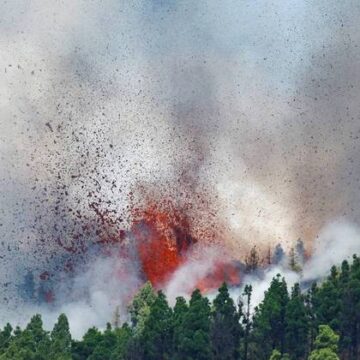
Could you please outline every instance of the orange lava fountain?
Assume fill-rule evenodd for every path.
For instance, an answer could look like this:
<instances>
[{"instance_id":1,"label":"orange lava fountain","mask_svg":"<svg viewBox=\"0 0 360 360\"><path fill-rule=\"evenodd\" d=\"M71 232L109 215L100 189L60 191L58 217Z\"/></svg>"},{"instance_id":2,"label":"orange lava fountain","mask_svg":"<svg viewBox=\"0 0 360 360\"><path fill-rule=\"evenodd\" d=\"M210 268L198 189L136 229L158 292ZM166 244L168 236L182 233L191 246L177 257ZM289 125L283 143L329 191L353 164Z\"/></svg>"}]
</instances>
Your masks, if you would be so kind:
<instances>
[{"instance_id":1,"label":"orange lava fountain","mask_svg":"<svg viewBox=\"0 0 360 360\"><path fill-rule=\"evenodd\" d=\"M143 271L148 279L155 287L159 287L167 281L174 272L186 259L186 252L196 241L190 234L190 227L186 217L179 211L175 210L172 206L166 212L155 205L151 205L145 210L137 210L134 223L133 221L132 232L136 240L139 256L142 266Z\"/></svg>"},{"instance_id":2,"label":"orange lava fountain","mask_svg":"<svg viewBox=\"0 0 360 360\"><path fill-rule=\"evenodd\" d=\"M131 231L136 241L138 253L144 274L149 281L157 288L161 288L170 279L172 274L187 260L187 254L190 249L197 241L191 234L191 228L189 218L181 211L175 208L170 203L166 208L153 204L142 210L136 209L133 224ZM240 269L238 263L224 259L215 263L214 268L196 285L203 293L216 289L225 281L230 285L238 285L240 282Z\"/></svg>"}]
</instances>

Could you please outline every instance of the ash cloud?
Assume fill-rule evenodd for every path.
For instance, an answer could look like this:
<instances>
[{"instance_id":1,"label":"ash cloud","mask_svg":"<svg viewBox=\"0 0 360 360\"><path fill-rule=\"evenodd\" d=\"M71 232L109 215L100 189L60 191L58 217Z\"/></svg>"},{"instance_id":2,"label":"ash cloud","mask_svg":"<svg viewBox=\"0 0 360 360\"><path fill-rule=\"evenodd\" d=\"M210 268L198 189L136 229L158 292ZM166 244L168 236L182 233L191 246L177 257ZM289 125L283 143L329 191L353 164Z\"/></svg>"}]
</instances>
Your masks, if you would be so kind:
<instances>
[{"instance_id":1,"label":"ash cloud","mask_svg":"<svg viewBox=\"0 0 360 360\"><path fill-rule=\"evenodd\" d=\"M240 260L255 243L264 251L280 242L287 249L300 237L305 241L307 249L316 248L314 240L325 224L339 217L358 224L360 178L358 161L360 128L359 5L355 0L341 3L334 1L290 1L285 4L271 1L140 1L35 1L15 0L0 4L0 119L1 124L0 145L0 231L4 314L11 306L11 298L22 300L18 289L28 271L38 277L44 270L61 275L67 262L82 268L90 265L99 254L98 236L108 239L131 225L131 192L138 199L145 194L157 200L166 195L181 207L186 203L192 203L191 218L198 218L194 231L211 223L218 231L217 245L222 244ZM135 260L132 275L141 280ZM112 220L104 224L97 212ZM71 288L72 280L66 280L63 285ZM85 281L91 289L91 277Z\"/></svg>"}]
</instances>

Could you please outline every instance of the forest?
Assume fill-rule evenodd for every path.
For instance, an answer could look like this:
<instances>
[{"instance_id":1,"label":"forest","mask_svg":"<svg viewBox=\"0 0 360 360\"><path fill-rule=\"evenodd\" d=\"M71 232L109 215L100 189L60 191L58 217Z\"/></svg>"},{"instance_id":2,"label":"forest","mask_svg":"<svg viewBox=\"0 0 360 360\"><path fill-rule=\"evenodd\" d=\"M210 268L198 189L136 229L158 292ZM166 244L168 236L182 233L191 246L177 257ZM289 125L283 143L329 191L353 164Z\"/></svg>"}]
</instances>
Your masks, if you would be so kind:
<instances>
[{"instance_id":1,"label":"forest","mask_svg":"<svg viewBox=\"0 0 360 360\"><path fill-rule=\"evenodd\" d=\"M256 305L252 303L252 285L246 285L240 298L236 302L231 298L226 282L220 287L212 302L197 289L193 292L189 301L182 297L177 297L175 306L171 307L162 291L156 292L149 282L139 290L128 309L129 321L121 324L119 310L115 314L114 319L109 322L105 330L100 330L94 327L89 329L81 340L72 339L66 314L61 314L51 331L45 331L40 314L34 315L25 328L13 327L7 323L0 332L0 360L135 360L158 360L162 359L187 360L291 360L304 359L313 360L360 359L360 257L354 255L351 262L344 260L341 265L332 267L327 278L306 287L297 283L289 289L286 280L279 274L273 278L261 303Z\"/></svg>"}]
</instances>

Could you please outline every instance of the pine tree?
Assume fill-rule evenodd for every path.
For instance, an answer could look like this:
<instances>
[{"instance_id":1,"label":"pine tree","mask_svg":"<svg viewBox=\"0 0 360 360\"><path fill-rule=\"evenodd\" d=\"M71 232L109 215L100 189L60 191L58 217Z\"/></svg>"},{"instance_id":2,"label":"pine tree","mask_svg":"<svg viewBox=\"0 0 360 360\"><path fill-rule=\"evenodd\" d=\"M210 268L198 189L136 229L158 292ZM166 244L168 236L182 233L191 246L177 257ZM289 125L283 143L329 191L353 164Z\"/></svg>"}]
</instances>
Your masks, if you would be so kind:
<instances>
[{"instance_id":1,"label":"pine tree","mask_svg":"<svg viewBox=\"0 0 360 360\"><path fill-rule=\"evenodd\" d=\"M305 260L305 249L303 241L299 238L296 243L295 250L295 254L297 262L298 263L301 268Z\"/></svg>"},{"instance_id":2,"label":"pine tree","mask_svg":"<svg viewBox=\"0 0 360 360\"><path fill-rule=\"evenodd\" d=\"M339 288L341 299L341 306L339 319L340 345L340 349L344 356L350 359L356 359L359 357L360 327L360 263L357 257L355 255L351 267L347 261L343 261L339 278Z\"/></svg>"},{"instance_id":3,"label":"pine tree","mask_svg":"<svg viewBox=\"0 0 360 360\"><path fill-rule=\"evenodd\" d=\"M116 347L116 336L114 332L112 330L111 324L107 323L106 329L103 334L102 333L99 337L91 354L87 359L88 360L110 360L113 353Z\"/></svg>"},{"instance_id":4,"label":"pine tree","mask_svg":"<svg viewBox=\"0 0 360 360\"><path fill-rule=\"evenodd\" d=\"M243 350L243 359L246 360L248 359L248 354L249 338L251 326L251 306L252 286L250 285L245 285L243 295L244 301L239 304L239 311L244 312L241 314L242 318L242 322L244 329ZM245 305L245 311L242 310Z\"/></svg>"},{"instance_id":5,"label":"pine tree","mask_svg":"<svg viewBox=\"0 0 360 360\"><path fill-rule=\"evenodd\" d=\"M337 354L339 337L328 325L319 325L319 334L315 341L315 350L309 355L309 360L340 360Z\"/></svg>"},{"instance_id":6,"label":"pine tree","mask_svg":"<svg viewBox=\"0 0 360 360\"><path fill-rule=\"evenodd\" d=\"M51 342L49 354L49 359L54 360L72 360L71 351L71 337L68 320L65 314L61 314L58 319L57 323L55 324L52 332L51 333Z\"/></svg>"},{"instance_id":7,"label":"pine tree","mask_svg":"<svg viewBox=\"0 0 360 360\"><path fill-rule=\"evenodd\" d=\"M339 277L339 282L341 301L340 317L339 318L340 346L341 350L346 354L348 358L351 358L351 352L350 348L355 344L352 344L353 326L352 326L354 319L354 304L353 293L351 287L349 286L351 282L350 266L347 260L344 260L341 266L341 271Z\"/></svg>"},{"instance_id":8,"label":"pine tree","mask_svg":"<svg viewBox=\"0 0 360 360\"><path fill-rule=\"evenodd\" d=\"M50 344L48 333L43 328L41 316L37 314L33 316L24 331L18 330L15 335L6 351L0 356L0 360L48 360L48 351Z\"/></svg>"},{"instance_id":9,"label":"pine tree","mask_svg":"<svg viewBox=\"0 0 360 360\"><path fill-rule=\"evenodd\" d=\"M183 324L184 320L189 308L187 304L185 299L182 297L177 297L173 312L173 343L174 359L181 359L180 342L182 339L182 335Z\"/></svg>"},{"instance_id":10,"label":"pine tree","mask_svg":"<svg viewBox=\"0 0 360 360\"><path fill-rule=\"evenodd\" d=\"M29 337L31 337L33 349L39 359L43 357L47 357L49 346L50 344L48 332L43 329L43 324L42 320L41 315L37 314L32 317L29 323L22 334L29 334Z\"/></svg>"},{"instance_id":11,"label":"pine tree","mask_svg":"<svg viewBox=\"0 0 360 360\"><path fill-rule=\"evenodd\" d=\"M150 282L147 282L140 290L133 300L131 304L128 309L131 317L131 321L134 328L135 335L139 335L142 333L146 320L150 313L150 307L154 302L156 298L156 294Z\"/></svg>"},{"instance_id":12,"label":"pine tree","mask_svg":"<svg viewBox=\"0 0 360 360\"><path fill-rule=\"evenodd\" d=\"M156 294L150 282L148 280L140 290L135 296L133 300L128 309L131 318L131 322L133 331L133 336L129 340L127 346L125 358L131 360L140 360L144 358L144 349L141 338L145 325L146 321L150 314L151 305L153 304L156 299Z\"/></svg>"},{"instance_id":13,"label":"pine tree","mask_svg":"<svg viewBox=\"0 0 360 360\"><path fill-rule=\"evenodd\" d=\"M120 306L116 306L114 313L113 320L113 325L115 329L119 328L120 324Z\"/></svg>"},{"instance_id":14,"label":"pine tree","mask_svg":"<svg viewBox=\"0 0 360 360\"><path fill-rule=\"evenodd\" d=\"M146 360L145 358L143 345L142 340L140 336L134 334L129 340L127 344L126 351L124 359L129 360Z\"/></svg>"},{"instance_id":15,"label":"pine tree","mask_svg":"<svg viewBox=\"0 0 360 360\"><path fill-rule=\"evenodd\" d=\"M172 310L168 304L165 296L162 291L159 291L157 297L151 306L149 315L145 322L142 337L145 358L149 360L167 359L171 358L173 333Z\"/></svg>"},{"instance_id":16,"label":"pine tree","mask_svg":"<svg viewBox=\"0 0 360 360\"><path fill-rule=\"evenodd\" d=\"M282 360L282 356L280 352L276 349L275 348L272 352L272 353L269 360Z\"/></svg>"},{"instance_id":17,"label":"pine tree","mask_svg":"<svg viewBox=\"0 0 360 360\"><path fill-rule=\"evenodd\" d=\"M0 333L0 354L4 353L7 349L8 348L13 337L12 335L12 331L13 331L12 327L8 322Z\"/></svg>"},{"instance_id":18,"label":"pine tree","mask_svg":"<svg viewBox=\"0 0 360 360\"><path fill-rule=\"evenodd\" d=\"M227 286L225 283L219 288L218 294L214 300L213 305L214 309L212 313L211 336L211 340L213 356L213 359L226 360L238 359L239 355L239 347L241 331L240 318L235 305L229 294Z\"/></svg>"},{"instance_id":19,"label":"pine tree","mask_svg":"<svg viewBox=\"0 0 360 360\"><path fill-rule=\"evenodd\" d=\"M309 319L309 351L313 350L314 346L314 342L317 334L318 328L318 324L315 311L317 307L317 303L318 299L317 295L318 287L316 282L314 282L308 291L305 296L305 301L308 319Z\"/></svg>"},{"instance_id":20,"label":"pine tree","mask_svg":"<svg viewBox=\"0 0 360 360\"><path fill-rule=\"evenodd\" d=\"M267 265L270 266L272 263L271 249L269 246L265 260Z\"/></svg>"},{"instance_id":21,"label":"pine tree","mask_svg":"<svg viewBox=\"0 0 360 360\"><path fill-rule=\"evenodd\" d=\"M181 335L179 342L178 350L183 359L192 360L207 360L211 359L210 328L210 308L208 299L203 297L198 289L192 293L188 311L185 314L182 322L178 331Z\"/></svg>"},{"instance_id":22,"label":"pine tree","mask_svg":"<svg viewBox=\"0 0 360 360\"><path fill-rule=\"evenodd\" d=\"M259 267L260 259L255 245L250 251L249 255L246 257L245 262L245 266L246 266L245 270L247 273L251 273L256 271Z\"/></svg>"},{"instance_id":23,"label":"pine tree","mask_svg":"<svg viewBox=\"0 0 360 360\"><path fill-rule=\"evenodd\" d=\"M277 349L274 349L271 355L269 360L290 360L290 356L287 354L282 355Z\"/></svg>"},{"instance_id":24,"label":"pine tree","mask_svg":"<svg viewBox=\"0 0 360 360\"><path fill-rule=\"evenodd\" d=\"M93 353L95 349L102 340L102 335L100 331L95 327L91 327L86 333L83 337L82 341L72 341L72 355L74 360L87 360Z\"/></svg>"},{"instance_id":25,"label":"pine tree","mask_svg":"<svg viewBox=\"0 0 360 360\"><path fill-rule=\"evenodd\" d=\"M285 279L278 274L272 281L269 288L265 293L264 299L255 310L253 325L254 330L252 335L256 344L257 352L254 356L257 356L258 360L262 358L267 359L269 358L273 349L278 349L284 355L285 345L286 307L289 299Z\"/></svg>"},{"instance_id":26,"label":"pine tree","mask_svg":"<svg viewBox=\"0 0 360 360\"><path fill-rule=\"evenodd\" d=\"M341 295L339 286L338 271L334 265L331 269L331 273L327 280L321 284L313 295L313 310L317 320L317 325L323 324L327 324L333 329L338 332L340 324L341 298Z\"/></svg>"},{"instance_id":27,"label":"pine tree","mask_svg":"<svg viewBox=\"0 0 360 360\"><path fill-rule=\"evenodd\" d=\"M301 271L301 267L300 262L299 264L295 251L295 249L293 248L290 249L289 258L289 266L291 270L295 272L299 272Z\"/></svg>"},{"instance_id":28,"label":"pine tree","mask_svg":"<svg viewBox=\"0 0 360 360\"><path fill-rule=\"evenodd\" d=\"M115 347L111 355L111 360L124 360L127 352L128 344L132 336L132 331L128 324L124 323L121 328L115 328L114 332L116 337L116 342Z\"/></svg>"},{"instance_id":29,"label":"pine tree","mask_svg":"<svg viewBox=\"0 0 360 360\"><path fill-rule=\"evenodd\" d=\"M276 265L280 263L284 260L285 254L285 253L281 245L282 244L277 244L274 251L272 258L272 263Z\"/></svg>"},{"instance_id":30,"label":"pine tree","mask_svg":"<svg viewBox=\"0 0 360 360\"><path fill-rule=\"evenodd\" d=\"M308 345L308 340L309 326L307 310L305 304L305 298L301 293L299 284L295 284L292 290L290 299L286 306L286 347L287 351L293 358L298 359L303 359L307 351Z\"/></svg>"}]
</instances>

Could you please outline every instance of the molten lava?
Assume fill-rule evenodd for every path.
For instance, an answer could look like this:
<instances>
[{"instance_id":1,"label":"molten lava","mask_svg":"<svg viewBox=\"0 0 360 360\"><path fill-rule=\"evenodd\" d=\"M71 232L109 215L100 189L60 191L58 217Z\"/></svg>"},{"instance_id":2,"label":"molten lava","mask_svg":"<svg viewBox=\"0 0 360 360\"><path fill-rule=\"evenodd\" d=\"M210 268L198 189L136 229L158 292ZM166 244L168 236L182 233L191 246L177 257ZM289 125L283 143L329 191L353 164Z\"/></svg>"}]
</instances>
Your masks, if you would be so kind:
<instances>
[{"instance_id":1,"label":"molten lava","mask_svg":"<svg viewBox=\"0 0 360 360\"><path fill-rule=\"evenodd\" d=\"M190 222L185 214L167 203L168 206L160 208L158 205L152 205L144 210L136 210L135 219L132 228L132 233L135 238L137 246L138 254L142 267L145 276L156 288L160 288L169 280L171 276L187 259L187 254L190 249L197 241L191 234ZM211 291L220 287L224 281L231 285L239 285L241 281L240 276L240 265L235 262L223 260L216 262L213 269L195 285L203 292Z\"/></svg>"},{"instance_id":2,"label":"molten lava","mask_svg":"<svg viewBox=\"0 0 360 360\"><path fill-rule=\"evenodd\" d=\"M219 288L222 284L224 282L231 286L239 285L241 282L240 272L240 268L239 264L231 262L227 263L228 262L218 262L214 264L214 269L211 271L202 279L197 283L196 287L203 293L209 292Z\"/></svg>"},{"instance_id":3,"label":"molten lava","mask_svg":"<svg viewBox=\"0 0 360 360\"><path fill-rule=\"evenodd\" d=\"M136 210L136 218L132 228L132 232L136 240L139 258L141 262L143 271L147 278L155 287L159 287L167 281L174 272L186 259L186 252L196 241L190 234L190 227L186 217L181 212L176 210L171 206L166 211L159 208L155 205L151 205L146 209L142 211Z\"/></svg>"}]
</instances>

